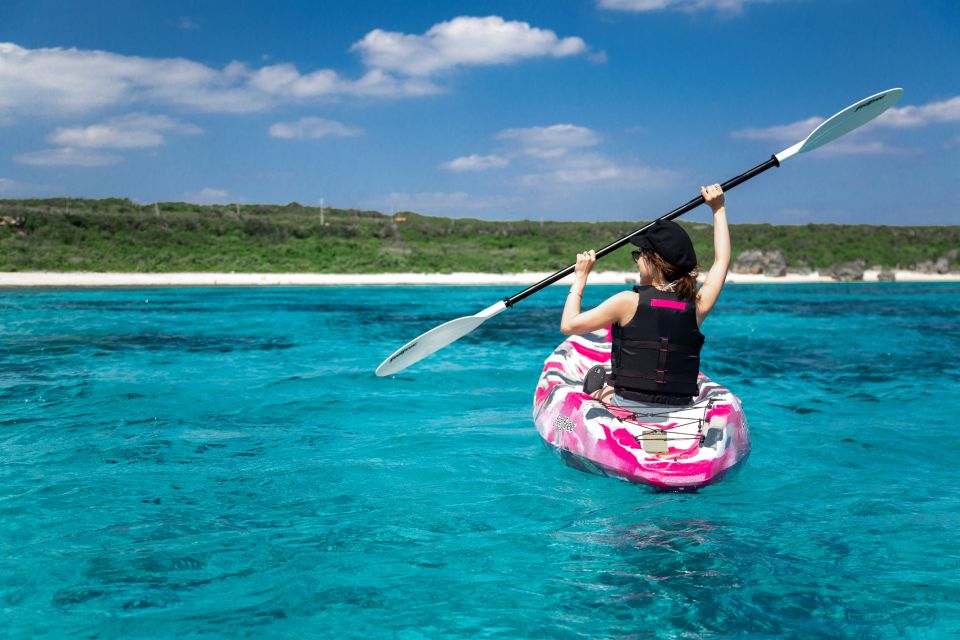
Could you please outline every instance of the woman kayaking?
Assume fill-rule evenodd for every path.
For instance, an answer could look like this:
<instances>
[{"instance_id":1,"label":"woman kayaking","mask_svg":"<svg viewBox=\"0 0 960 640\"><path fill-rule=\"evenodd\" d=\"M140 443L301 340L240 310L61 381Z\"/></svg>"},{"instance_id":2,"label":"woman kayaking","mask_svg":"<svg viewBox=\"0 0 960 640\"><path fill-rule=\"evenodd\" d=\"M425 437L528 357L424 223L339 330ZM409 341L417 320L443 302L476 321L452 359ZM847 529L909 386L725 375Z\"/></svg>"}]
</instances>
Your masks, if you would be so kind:
<instances>
[{"instance_id":1,"label":"woman kayaking","mask_svg":"<svg viewBox=\"0 0 960 640\"><path fill-rule=\"evenodd\" d=\"M584 334L612 325L611 373L608 377L602 365L592 368L584 380L584 391L605 402L618 405L653 404L687 406L698 393L699 354L705 338L699 329L717 301L726 278L731 252L723 192L719 184L701 188L701 194L714 214L714 261L702 286L697 290L698 263L691 240L682 227L671 221L661 221L630 241L639 248L631 253L640 274L640 285L611 297L595 308L580 312L582 294L596 258L593 250L578 254L575 269L575 280L567 297L561 322L561 332L566 335Z\"/></svg>"}]
</instances>

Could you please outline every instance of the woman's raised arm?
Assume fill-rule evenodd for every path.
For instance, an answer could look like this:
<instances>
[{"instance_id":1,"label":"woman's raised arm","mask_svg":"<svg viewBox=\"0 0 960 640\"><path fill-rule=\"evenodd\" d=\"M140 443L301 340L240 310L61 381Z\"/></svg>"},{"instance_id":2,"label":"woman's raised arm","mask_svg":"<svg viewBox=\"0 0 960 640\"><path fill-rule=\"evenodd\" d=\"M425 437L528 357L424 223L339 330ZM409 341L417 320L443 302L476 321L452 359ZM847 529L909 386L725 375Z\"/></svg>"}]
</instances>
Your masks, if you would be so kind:
<instances>
[{"instance_id":1,"label":"woman's raised arm","mask_svg":"<svg viewBox=\"0 0 960 640\"><path fill-rule=\"evenodd\" d=\"M701 194L714 213L714 261L703 284L699 289L697 301L697 316L698 326L702 324L714 306L720 294L727 275L731 254L731 246L726 217L725 200L724 194L719 184L715 184L707 187L701 187Z\"/></svg>"},{"instance_id":2,"label":"woman's raised arm","mask_svg":"<svg viewBox=\"0 0 960 640\"><path fill-rule=\"evenodd\" d=\"M596 260L595 252L591 250L578 254L575 269L575 279L566 300L560 326L561 333L568 335L578 335L594 331L619 321L624 312L624 305L628 302L629 296L625 297L622 292L609 298L597 307L581 313L580 309L582 300L582 295L590 272Z\"/></svg>"}]
</instances>

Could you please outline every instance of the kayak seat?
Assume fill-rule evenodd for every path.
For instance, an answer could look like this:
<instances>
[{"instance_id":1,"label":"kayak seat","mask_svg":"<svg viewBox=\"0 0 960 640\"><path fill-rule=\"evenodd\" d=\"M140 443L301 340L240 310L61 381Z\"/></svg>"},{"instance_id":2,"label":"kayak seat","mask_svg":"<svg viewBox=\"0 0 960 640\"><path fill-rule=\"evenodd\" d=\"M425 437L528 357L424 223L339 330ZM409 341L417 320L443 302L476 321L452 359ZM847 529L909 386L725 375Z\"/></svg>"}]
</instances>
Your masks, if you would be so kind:
<instances>
[{"instance_id":1,"label":"kayak seat","mask_svg":"<svg viewBox=\"0 0 960 640\"><path fill-rule=\"evenodd\" d=\"M583 388L583 393L591 394L601 389L605 385L607 377L606 368L602 365L595 365L589 370L584 379Z\"/></svg>"}]
</instances>

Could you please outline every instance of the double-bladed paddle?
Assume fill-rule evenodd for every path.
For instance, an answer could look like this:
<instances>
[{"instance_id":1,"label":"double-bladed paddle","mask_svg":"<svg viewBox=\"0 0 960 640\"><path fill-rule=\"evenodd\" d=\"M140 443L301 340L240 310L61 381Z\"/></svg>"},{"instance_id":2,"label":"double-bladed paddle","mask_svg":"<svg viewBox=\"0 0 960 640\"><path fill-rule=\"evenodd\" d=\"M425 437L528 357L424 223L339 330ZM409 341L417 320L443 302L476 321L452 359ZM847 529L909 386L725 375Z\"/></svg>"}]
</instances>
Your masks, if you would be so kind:
<instances>
[{"instance_id":1,"label":"double-bladed paddle","mask_svg":"<svg viewBox=\"0 0 960 640\"><path fill-rule=\"evenodd\" d=\"M484 322L520 301L565 277L573 272L575 265L570 265L522 291L504 299L474 315L455 319L438 326L407 343L382 362L376 370L377 377L391 375L400 371L471 332ZM894 88L872 95L844 109L822 123L803 140L774 155L769 160L720 185L725 192L796 155L814 150L842 136L874 119L898 101L904 91L900 88ZM704 203L704 198L699 196L632 233L619 239L596 252L596 257L600 258L625 245L634 236L644 232L659 221L677 218Z\"/></svg>"}]
</instances>

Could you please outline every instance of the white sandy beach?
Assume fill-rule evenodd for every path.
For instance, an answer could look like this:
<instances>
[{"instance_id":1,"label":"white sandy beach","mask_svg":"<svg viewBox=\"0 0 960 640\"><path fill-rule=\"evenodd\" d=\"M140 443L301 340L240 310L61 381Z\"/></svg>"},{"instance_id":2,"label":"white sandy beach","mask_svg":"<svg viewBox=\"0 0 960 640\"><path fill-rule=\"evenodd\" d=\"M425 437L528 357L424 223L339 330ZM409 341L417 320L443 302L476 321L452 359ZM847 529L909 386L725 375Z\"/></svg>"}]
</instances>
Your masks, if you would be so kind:
<instances>
[{"instance_id":1,"label":"white sandy beach","mask_svg":"<svg viewBox=\"0 0 960 640\"><path fill-rule=\"evenodd\" d=\"M281 273L216 273L194 272L167 273L61 272L0 272L0 287L156 287L179 286L325 286L382 285L530 285L550 276L551 272L526 272L502 274L469 272L442 274L408 273L358 274ZM832 278L814 273L775 277L758 274L744 274L731 272L726 281L731 284L791 284L836 282ZM907 271L895 271L896 280L902 282L960 281L960 273L946 274L931 274ZM636 272L599 271L591 274L590 284L617 284L636 283ZM865 271L863 281L877 281L878 271ZM573 280L571 275L557 284L568 284Z\"/></svg>"}]
</instances>

